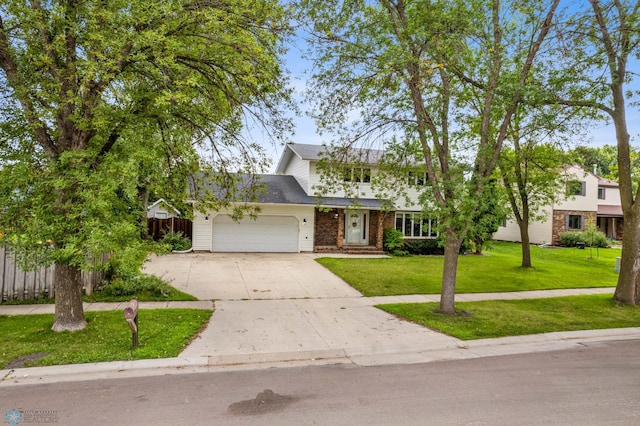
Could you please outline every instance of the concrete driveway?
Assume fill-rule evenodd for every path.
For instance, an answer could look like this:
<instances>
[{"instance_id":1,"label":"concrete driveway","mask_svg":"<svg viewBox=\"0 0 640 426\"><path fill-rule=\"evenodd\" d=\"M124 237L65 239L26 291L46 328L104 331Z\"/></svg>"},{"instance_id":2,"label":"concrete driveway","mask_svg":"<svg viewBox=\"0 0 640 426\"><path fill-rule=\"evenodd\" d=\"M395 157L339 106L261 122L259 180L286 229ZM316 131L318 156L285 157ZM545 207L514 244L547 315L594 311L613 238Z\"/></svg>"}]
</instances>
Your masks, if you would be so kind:
<instances>
[{"instance_id":1,"label":"concrete driveway","mask_svg":"<svg viewBox=\"0 0 640 426\"><path fill-rule=\"evenodd\" d=\"M187 254L173 254L152 258L145 266L145 272L163 277L178 289L194 296L201 300L293 299L298 298L328 298L361 297L360 293L349 286L341 279L314 261L319 255L306 253L189 253Z\"/></svg>"},{"instance_id":2,"label":"concrete driveway","mask_svg":"<svg viewBox=\"0 0 640 426\"><path fill-rule=\"evenodd\" d=\"M256 362L325 359L348 361L357 358L360 365L384 363L384 354L397 355L412 353L416 355L415 362L425 360L417 354L424 350L457 347L460 341L406 321L400 320L374 307L379 301L375 298L367 298L315 261L317 254L211 253L174 254L152 258L146 265L146 272L162 276L177 288L201 299L215 299L215 311L206 329L180 355L184 357L210 357L211 363L224 365Z\"/></svg>"}]
</instances>

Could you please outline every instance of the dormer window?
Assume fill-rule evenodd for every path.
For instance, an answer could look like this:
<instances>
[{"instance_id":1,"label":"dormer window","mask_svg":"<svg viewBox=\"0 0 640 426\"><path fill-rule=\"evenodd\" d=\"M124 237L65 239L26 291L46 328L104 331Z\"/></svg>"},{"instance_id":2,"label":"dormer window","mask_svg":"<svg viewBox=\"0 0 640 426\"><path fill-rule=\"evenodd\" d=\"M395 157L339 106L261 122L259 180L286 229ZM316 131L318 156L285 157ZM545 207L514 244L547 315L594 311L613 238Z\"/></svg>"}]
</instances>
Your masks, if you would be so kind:
<instances>
[{"instance_id":1,"label":"dormer window","mask_svg":"<svg viewBox=\"0 0 640 426\"><path fill-rule=\"evenodd\" d=\"M353 167L345 168L344 177L344 182L368 183L372 182L371 181L371 168Z\"/></svg>"}]
</instances>

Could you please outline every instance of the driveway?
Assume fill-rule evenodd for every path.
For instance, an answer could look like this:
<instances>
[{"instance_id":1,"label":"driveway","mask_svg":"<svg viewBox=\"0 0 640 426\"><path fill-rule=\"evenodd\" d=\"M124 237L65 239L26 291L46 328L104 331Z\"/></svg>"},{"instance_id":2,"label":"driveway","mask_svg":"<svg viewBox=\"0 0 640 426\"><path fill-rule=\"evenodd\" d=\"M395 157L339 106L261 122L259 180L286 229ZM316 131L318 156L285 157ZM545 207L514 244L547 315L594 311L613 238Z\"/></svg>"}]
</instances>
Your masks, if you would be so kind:
<instances>
[{"instance_id":1,"label":"driveway","mask_svg":"<svg viewBox=\"0 0 640 426\"><path fill-rule=\"evenodd\" d=\"M203 300L291 299L302 298L329 298L362 297L359 292L347 285L344 281L313 260L319 255L306 253L189 253L187 254L173 254L152 258L145 266L145 272L163 277L178 289Z\"/></svg>"},{"instance_id":2,"label":"driveway","mask_svg":"<svg viewBox=\"0 0 640 426\"><path fill-rule=\"evenodd\" d=\"M416 353L427 349L454 347L460 345L458 340L397 318L374 307L375 298L366 298L328 270L315 262L316 254L214 253L174 254L152 258L146 265L146 272L162 276L177 288L201 299L214 299L216 309L206 329L180 355L184 357L211 357L213 363L226 364L250 362L263 359L271 361L319 358L340 359L359 357L358 364L379 363L381 354Z\"/></svg>"}]
</instances>

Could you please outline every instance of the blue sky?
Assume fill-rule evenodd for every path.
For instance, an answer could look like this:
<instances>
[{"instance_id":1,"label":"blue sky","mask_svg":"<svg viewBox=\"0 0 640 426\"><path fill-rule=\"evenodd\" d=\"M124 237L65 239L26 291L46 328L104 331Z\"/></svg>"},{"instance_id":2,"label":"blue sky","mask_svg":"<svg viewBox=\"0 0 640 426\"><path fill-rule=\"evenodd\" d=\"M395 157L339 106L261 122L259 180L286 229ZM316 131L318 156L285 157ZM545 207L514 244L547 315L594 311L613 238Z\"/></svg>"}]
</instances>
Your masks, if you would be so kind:
<instances>
[{"instance_id":1,"label":"blue sky","mask_svg":"<svg viewBox=\"0 0 640 426\"><path fill-rule=\"evenodd\" d=\"M309 106L304 100L304 89L311 72L311 63L303 58L304 41L298 39L295 45L291 45L285 59L285 64L290 73L290 83L296 92L295 98L299 104L301 115L294 116L295 130L292 140L297 143L316 144L321 144L328 141L326 136L322 136L318 134L314 121L305 114ZM577 135L575 140L569 141L573 145L587 145L591 146L616 145L615 131L613 125L604 121L595 124L590 128L585 137ZM627 123L633 146L640 147L640 107L629 106L627 110ZM274 172L283 149L281 145L267 144L266 148L268 153L273 159L273 164L270 171ZM635 60L630 63L628 69L640 75L640 61ZM640 77L636 77L636 85L640 84ZM258 135L253 135L255 139L260 139Z\"/></svg>"}]
</instances>

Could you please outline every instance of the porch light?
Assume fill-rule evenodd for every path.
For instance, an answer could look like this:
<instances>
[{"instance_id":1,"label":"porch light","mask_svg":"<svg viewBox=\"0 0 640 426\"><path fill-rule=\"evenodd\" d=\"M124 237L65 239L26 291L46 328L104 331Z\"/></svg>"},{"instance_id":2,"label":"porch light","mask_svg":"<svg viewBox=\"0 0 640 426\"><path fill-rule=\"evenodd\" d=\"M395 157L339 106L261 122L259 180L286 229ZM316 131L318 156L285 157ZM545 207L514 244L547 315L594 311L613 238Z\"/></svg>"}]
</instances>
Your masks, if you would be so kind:
<instances>
[{"instance_id":1,"label":"porch light","mask_svg":"<svg viewBox=\"0 0 640 426\"><path fill-rule=\"evenodd\" d=\"M305 226L307 222L306 218L303 218L303 223Z\"/></svg>"}]
</instances>

